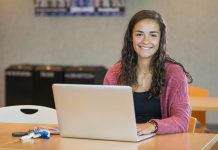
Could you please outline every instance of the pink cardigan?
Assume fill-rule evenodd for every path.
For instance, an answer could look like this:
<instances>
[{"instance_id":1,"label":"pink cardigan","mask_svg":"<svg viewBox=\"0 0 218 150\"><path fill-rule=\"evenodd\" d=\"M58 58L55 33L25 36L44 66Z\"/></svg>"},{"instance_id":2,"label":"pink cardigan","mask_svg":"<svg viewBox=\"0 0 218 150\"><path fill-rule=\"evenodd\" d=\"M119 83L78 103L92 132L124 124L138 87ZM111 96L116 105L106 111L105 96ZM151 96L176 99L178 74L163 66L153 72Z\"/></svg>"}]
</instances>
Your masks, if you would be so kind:
<instances>
[{"instance_id":1,"label":"pink cardigan","mask_svg":"<svg viewBox=\"0 0 218 150\"><path fill-rule=\"evenodd\" d=\"M189 119L190 113L190 107L188 94L187 90L188 86L187 79L181 67L178 65L170 63L166 63L165 66L166 85L163 90L161 95L160 96L160 100L162 119L152 119L157 122L158 126L158 129L157 134L166 134L170 133L187 132L188 128ZM117 85L117 79L120 72L121 63L115 63L108 71L104 79L104 85Z\"/></svg>"}]
</instances>

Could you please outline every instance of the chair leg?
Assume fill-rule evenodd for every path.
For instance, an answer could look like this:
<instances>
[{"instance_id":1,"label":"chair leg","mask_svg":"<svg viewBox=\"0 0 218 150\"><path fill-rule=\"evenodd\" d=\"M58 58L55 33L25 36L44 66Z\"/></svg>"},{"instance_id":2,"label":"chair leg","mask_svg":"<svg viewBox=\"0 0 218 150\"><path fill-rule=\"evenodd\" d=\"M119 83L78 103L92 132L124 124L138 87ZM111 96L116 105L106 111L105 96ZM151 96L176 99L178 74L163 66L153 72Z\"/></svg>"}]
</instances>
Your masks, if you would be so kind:
<instances>
[{"instance_id":1,"label":"chair leg","mask_svg":"<svg viewBox=\"0 0 218 150\"><path fill-rule=\"evenodd\" d=\"M200 123L201 127L200 125L200 128L196 128L195 132L202 133L204 133L206 130L206 112L204 111L192 111L192 116L196 118L197 118L197 119Z\"/></svg>"}]
</instances>

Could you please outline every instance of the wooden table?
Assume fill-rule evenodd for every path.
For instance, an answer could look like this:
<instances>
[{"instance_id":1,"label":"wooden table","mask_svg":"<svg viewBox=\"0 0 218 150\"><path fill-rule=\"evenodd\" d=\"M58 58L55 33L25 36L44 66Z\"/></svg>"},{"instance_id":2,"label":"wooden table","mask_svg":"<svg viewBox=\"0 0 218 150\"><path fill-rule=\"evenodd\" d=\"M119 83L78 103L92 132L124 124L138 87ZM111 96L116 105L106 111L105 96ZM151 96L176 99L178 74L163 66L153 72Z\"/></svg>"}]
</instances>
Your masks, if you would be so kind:
<instances>
[{"instance_id":1,"label":"wooden table","mask_svg":"<svg viewBox=\"0 0 218 150\"><path fill-rule=\"evenodd\" d=\"M218 97L190 97L190 104L193 111L218 111Z\"/></svg>"},{"instance_id":2,"label":"wooden table","mask_svg":"<svg viewBox=\"0 0 218 150\"><path fill-rule=\"evenodd\" d=\"M218 134L194 133L181 133L177 134L159 135L151 138L144 141L135 143L131 142L106 141L102 140L74 139L76 138L63 138L58 135L51 136L51 139L48 140L44 139L35 139L31 141L23 143L19 142L18 138L10 136L13 131L27 131L32 128L38 126L33 124L16 124L0 123L0 149L11 150L16 149L23 150L21 149L50 150L66 150L70 149L79 150L142 150L149 149L160 150L158 149L165 150L175 150L173 149L182 150L197 150L201 149L206 150L210 149L218 140ZM46 126L51 126L55 127L57 125L43 125Z\"/></svg>"}]
</instances>

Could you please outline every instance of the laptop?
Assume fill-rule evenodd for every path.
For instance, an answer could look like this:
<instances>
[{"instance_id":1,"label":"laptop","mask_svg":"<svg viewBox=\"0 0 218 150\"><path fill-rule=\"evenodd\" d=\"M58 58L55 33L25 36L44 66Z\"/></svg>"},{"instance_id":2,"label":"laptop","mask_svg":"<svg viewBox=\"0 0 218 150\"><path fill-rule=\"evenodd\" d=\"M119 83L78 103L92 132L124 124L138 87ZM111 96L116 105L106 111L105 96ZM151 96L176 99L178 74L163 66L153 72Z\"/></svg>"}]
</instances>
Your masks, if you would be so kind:
<instances>
[{"instance_id":1,"label":"laptop","mask_svg":"<svg viewBox=\"0 0 218 150\"><path fill-rule=\"evenodd\" d=\"M52 86L55 103L60 131L61 136L64 137L82 138L89 139L114 140L117 141L130 141L135 142L143 140L151 137L155 135L155 133L146 135L138 136L137 133L136 122L135 118L134 105L132 92L132 88L128 86L95 85L71 84L53 84Z\"/></svg>"}]
</instances>

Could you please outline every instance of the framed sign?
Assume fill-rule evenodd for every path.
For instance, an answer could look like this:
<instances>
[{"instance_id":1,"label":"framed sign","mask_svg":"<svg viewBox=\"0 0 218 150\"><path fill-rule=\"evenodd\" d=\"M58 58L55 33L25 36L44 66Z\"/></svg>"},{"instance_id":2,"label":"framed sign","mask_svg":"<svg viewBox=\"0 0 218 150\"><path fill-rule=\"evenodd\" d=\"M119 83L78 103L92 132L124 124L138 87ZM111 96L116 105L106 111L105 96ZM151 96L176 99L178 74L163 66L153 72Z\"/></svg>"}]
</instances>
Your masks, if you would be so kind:
<instances>
[{"instance_id":1,"label":"framed sign","mask_svg":"<svg viewBox=\"0 0 218 150\"><path fill-rule=\"evenodd\" d=\"M125 0L34 0L35 11L35 15L38 16L120 16L124 15L125 8L124 7Z\"/></svg>"}]
</instances>

